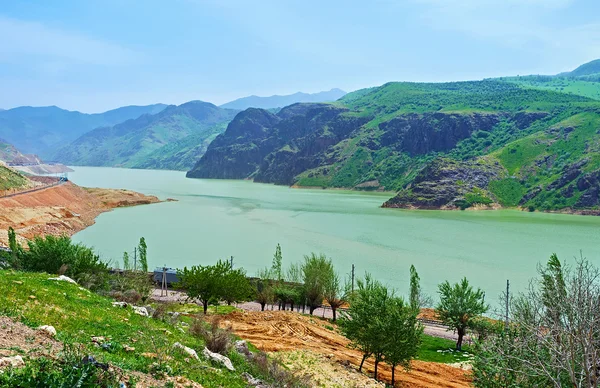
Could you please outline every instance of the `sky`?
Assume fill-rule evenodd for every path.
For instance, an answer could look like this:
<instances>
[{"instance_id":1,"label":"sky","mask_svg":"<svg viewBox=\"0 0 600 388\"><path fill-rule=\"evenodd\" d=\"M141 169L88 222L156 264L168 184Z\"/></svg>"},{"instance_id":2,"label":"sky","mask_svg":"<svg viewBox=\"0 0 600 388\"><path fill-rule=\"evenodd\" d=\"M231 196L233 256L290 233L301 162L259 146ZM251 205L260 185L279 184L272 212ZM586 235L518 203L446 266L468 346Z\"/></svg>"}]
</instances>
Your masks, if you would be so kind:
<instances>
[{"instance_id":1,"label":"sky","mask_svg":"<svg viewBox=\"0 0 600 388\"><path fill-rule=\"evenodd\" d=\"M435 82L479 79L500 76L532 74L553 74L571 70L583 63L600 57L600 0L213 0L0 0L0 108L56 105L62 108L90 113L100 112L121 106L157 103L179 104L191 100L202 100L218 104L249 95L291 94L298 91L313 92L335 88L351 91L392 81L420 81Z\"/></svg>"}]
</instances>

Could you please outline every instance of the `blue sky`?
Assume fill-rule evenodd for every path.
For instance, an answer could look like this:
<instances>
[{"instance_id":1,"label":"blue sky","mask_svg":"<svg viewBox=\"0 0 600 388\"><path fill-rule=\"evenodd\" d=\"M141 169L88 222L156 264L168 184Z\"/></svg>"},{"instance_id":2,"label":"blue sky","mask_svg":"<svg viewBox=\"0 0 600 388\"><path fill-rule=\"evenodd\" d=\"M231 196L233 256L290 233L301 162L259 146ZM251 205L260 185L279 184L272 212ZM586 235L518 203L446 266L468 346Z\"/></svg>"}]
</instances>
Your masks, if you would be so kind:
<instances>
[{"instance_id":1,"label":"blue sky","mask_svg":"<svg viewBox=\"0 0 600 388\"><path fill-rule=\"evenodd\" d=\"M297 91L314 92L338 87L349 91L393 81L450 81L519 74L552 74L569 70L600 55L600 1L596 0L317 0L70 0L0 0L0 109L24 105L53 105L85 112L98 112L125 105L158 103L177 103L198 99L218 104L247 95L289 94Z\"/></svg>"}]
</instances>

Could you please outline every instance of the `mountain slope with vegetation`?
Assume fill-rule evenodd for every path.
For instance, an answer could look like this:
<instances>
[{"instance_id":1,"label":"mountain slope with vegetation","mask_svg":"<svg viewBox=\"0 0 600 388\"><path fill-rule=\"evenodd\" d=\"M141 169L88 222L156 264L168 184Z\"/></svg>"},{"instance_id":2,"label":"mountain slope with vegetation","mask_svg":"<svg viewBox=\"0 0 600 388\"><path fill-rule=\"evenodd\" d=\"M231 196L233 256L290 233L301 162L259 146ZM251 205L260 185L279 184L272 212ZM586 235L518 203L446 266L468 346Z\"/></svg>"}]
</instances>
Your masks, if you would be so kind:
<instances>
[{"instance_id":1,"label":"mountain slope with vegetation","mask_svg":"<svg viewBox=\"0 0 600 388\"><path fill-rule=\"evenodd\" d=\"M529 88L503 81L487 80L483 81L432 84L420 83L392 83L351 93L332 104L297 104L283 109L277 114L258 109L249 109L237 115L222 135L218 136L188 176L198 178L254 179L255 181L289 185L399 191L399 195L384 205L391 207L443 208L464 208L472 206L517 206L545 210L574 209L598 209L600 158L596 157L600 139L600 102L582 96Z\"/></svg>"},{"instance_id":2,"label":"mountain slope with vegetation","mask_svg":"<svg viewBox=\"0 0 600 388\"><path fill-rule=\"evenodd\" d=\"M54 154L54 158L66 164L73 165L176 169L183 170L189 169L206 148L208 142L224 129L225 124L231 120L237 111L218 108L212 104L199 101L193 101L177 106L169 106L155 115L144 115L136 119L126 121L111 127L103 127L97 128L83 135L70 144L60 149Z\"/></svg>"},{"instance_id":3,"label":"mountain slope with vegetation","mask_svg":"<svg viewBox=\"0 0 600 388\"><path fill-rule=\"evenodd\" d=\"M253 96L246 97L234 100L220 106L223 108L235 109L242 110L252 108L270 109L279 108L302 102L308 103L325 102L330 102L335 101L344 96L347 93L342 90L335 88L328 91L324 91L312 94L299 92L289 95L275 95L267 97Z\"/></svg>"},{"instance_id":4,"label":"mountain slope with vegetation","mask_svg":"<svg viewBox=\"0 0 600 388\"><path fill-rule=\"evenodd\" d=\"M573 94L600 100L600 58L582 65L570 72L566 72L555 75L535 75L511 77L503 77L498 80L500 80L516 84L522 87L546 90L550 90L564 93Z\"/></svg>"},{"instance_id":5,"label":"mountain slope with vegetation","mask_svg":"<svg viewBox=\"0 0 600 388\"><path fill-rule=\"evenodd\" d=\"M127 120L136 118L145 114L154 114L159 112L167 106L160 104L145 106L128 106L97 114L87 114L75 111L68 111L55 106L45 107L21 107L0 111L0 133L4 139L23 152L37 154L46 160L59 147L63 146L85 133L100 126L111 126Z\"/></svg>"}]
</instances>

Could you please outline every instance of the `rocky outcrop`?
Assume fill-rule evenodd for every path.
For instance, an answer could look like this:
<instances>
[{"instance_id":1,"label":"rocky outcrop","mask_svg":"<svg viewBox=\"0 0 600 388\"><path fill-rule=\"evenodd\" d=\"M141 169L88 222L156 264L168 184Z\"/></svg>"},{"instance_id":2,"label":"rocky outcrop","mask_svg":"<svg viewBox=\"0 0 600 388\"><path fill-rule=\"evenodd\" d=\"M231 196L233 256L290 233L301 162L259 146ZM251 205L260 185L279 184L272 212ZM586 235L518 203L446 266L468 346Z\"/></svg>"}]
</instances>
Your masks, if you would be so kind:
<instances>
[{"instance_id":1,"label":"rocky outcrop","mask_svg":"<svg viewBox=\"0 0 600 388\"><path fill-rule=\"evenodd\" d=\"M345 117L343 114L349 110L328 104L295 104L283 109L275 115L265 110L252 108L238 114L230 124L224 134L217 137L195 167L186 176L196 178L243 179L253 177L255 181L291 185L295 176L303 171L318 166L323 160L323 153L330 147L347 138L352 131L360 127L367 119Z\"/></svg>"},{"instance_id":2,"label":"rocky outcrop","mask_svg":"<svg viewBox=\"0 0 600 388\"><path fill-rule=\"evenodd\" d=\"M474 161L457 161L445 158L437 158L418 173L411 185L401 191L393 198L384 203L382 207L396 208L441 209L464 208L475 205L490 205L494 202L487 190L490 181L500 179L505 173L504 169L498 162L491 162L481 159Z\"/></svg>"},{"instance_id":3,"label":"rocky outcrop","mask_svg":"<svg viewBox=\"0 0 600 388\"><path fill-rule=\"evenodd\" d=\"M501 116L497 114L461 114L428 113L424 114L413 114L403 115L386 122L380 124L379 128L386 132L381 137L381 146L390 146L399 151L403 151L413 155L421 155L433 152L448 151L455 147L458 142L471 136L474 131L479 130L490 131L499 121Z\"/></svg>"}]
</instances>

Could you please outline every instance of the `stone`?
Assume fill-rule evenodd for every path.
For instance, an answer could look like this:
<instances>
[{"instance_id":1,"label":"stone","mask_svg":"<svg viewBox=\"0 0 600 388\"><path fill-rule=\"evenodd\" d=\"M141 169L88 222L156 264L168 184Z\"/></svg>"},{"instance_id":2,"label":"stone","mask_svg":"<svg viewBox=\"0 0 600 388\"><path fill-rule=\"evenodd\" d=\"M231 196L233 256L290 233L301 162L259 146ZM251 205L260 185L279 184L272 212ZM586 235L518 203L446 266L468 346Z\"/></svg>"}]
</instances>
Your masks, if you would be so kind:
<instances>
[{"instance_id":1,"label":"stone","mask_svg":"<svg viewBox=\"0 0 600 388\"><path fill-rule=\"evenodd\" d=\"M269 387L263 383L263 381L256 378L246 372L245 371L242 375L242 376L247 382L249 386L260 388L264 388Z\"/></svg>"},{"instance_id":2,"label":"stone","mask_svg":"<svg viewBox=\"0 0 600 388\"><path fill-rule=\"evenodd\" d=\"M116 307L126 308L129 305L125 302L113 302L112 305Z\"/></svg>"},{"instance_id":3,"label":"stone","mask_svg":"<svg viewBox=\"0 0 600 388\"><path fill-rule=\"evenodd\" d=\"M182 350L190 356L195 359L199 359L198 355L197 355L196 351L186 346L185 346L178 342L177 342L172 346L175 348L181 349Z\"/></svg>"},{"instance_id":4,"label":"stone","mask_svg":"<svg viewBox=\"0 0 600 388\"><path fill-rule=\"evenodd\" d=\"M104 343L106 340L106 338L101 336L93 336L92 338L91 336L91 341L98 344Z\"/></svg>"},{"instance_id":5,"label":"stone","mask_svg":"<svg viewBox=\"0 0 600 388\"><path fill-rule=\"evenodd\" d=\"M26 366L24 361L20 355L16 355L18 356L6 357L0 358L0 368L7 367L17 368Z\"/></svg>"},{"instance_id":6,"label":"stone","mask_svg":"<svg viewBox=\"0 0 600 388\"><path fill-rule=\"evenodd\" d=\"M238 353L247 357L251 356L252 354L249 349L246 341L243 340L235 341L234 348Z\"/></svg>"},{"instance_id":7,"label":"stone","mask_svg":"<svg viewBox=\"0 0 600 388\"><path fill-rule=\"evenodd\" d=\"M74 280L66 276L62 275L59 276L54 278L50 278L47 280L59 281L63 281L68 282L73 284L77 284L78 283Z\"/></svg>"},{"instance_id":8,"label":"stone","mask_svg":"<svg viewBox=\"0 0 600 388\"><path fill-rule=\"evenodd\" d=\"M23 283L23 281L18 281L14 280L13 283L18 285L22 285Z\"/></svg>"},{"instance_id":9,"label":"stone","mask_svg":"<svg viewBox=\"0 0 600 388\"><path fill-rule=\"evenodd\" d=\"M132 307L135 313L142 316L149 317L149 314L146 308L145 307L133 306Z\"/></svg>"},{"instance_id":10,"label":"stone","mask_svg":"<svg viewBox=\"0 0 600 388\"><path fill-rule=\"evenodd\" d=\"M143 307L147 310L148 316L153 316L155 311L156 311L152 306L148 305Z\"/></svg>"},{"instance_id":11,"label":"stone","mask_svg":"<svg viewBox=\"0 0 600 388\"><path fill-rule=\"evenodd\" d=\"M126 344L124 345L123 346L123 350L126 352L133 352L135 351L135 347L132 347Z\"/></svg>"},{"instance_id":12,"label":"stone","mask_svg":"<svg viewBox=\"0 0 600 388\"><path fill-rule=\"evenodd\" d=\"M227 357L220 354L211 352L208 348L204 347L203 353L204 357L215 362L220 363L225 366L228 370L232 371L236 371L230 359Z\"/></svg>"},{"instance_id":13,"label":"stone","mask_svg":"<svg viewBox=\"0 0 600 388\"><path fill-rule=\"evenodd\" d=\"M39 326L37 330L42 332L52 337L56 336L57 333L55 328L52 326L48 325Z\"/></svg>"}]
</instances>

